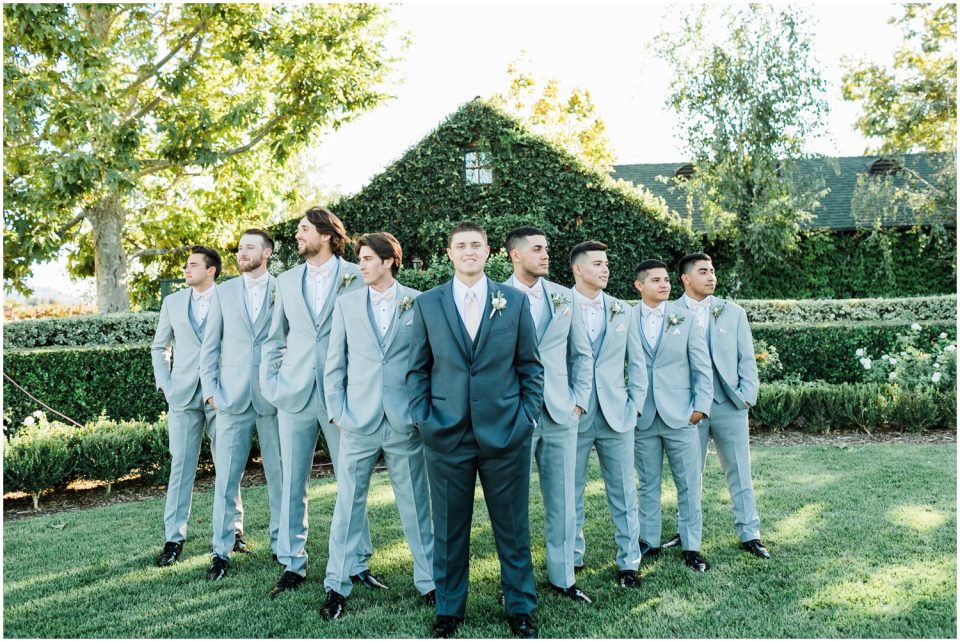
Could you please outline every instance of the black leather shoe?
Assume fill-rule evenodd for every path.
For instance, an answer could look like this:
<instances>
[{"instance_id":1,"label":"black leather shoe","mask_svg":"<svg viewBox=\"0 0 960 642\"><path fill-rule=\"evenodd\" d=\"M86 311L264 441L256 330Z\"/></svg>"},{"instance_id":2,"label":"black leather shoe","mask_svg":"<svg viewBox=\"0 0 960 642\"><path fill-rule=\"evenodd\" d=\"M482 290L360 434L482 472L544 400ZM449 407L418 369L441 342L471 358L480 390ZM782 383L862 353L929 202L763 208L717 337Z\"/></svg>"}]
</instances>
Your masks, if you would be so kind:
<instances>
[{"instance_id":1,"label":"black leather shoe","mask_svg":"<svg viewBox=\"0 0 960 642\"><path fill-rule=\"evenodd\" d=\"M655 548L651 547L649 543L641 539L639 540L640 552L642 557L656 557L661 552L661 548Z\"/></svg>"},{"instance_id":2,"label":"black leather shoe","mask_svg":"<svg viewBox=\"0 0 960 642\"><path fill-rule=\"evenodd\" d=\"M444 639L453 637L462 623L462 618L452 616L438 615L432 628L431 633L431 637Z\"/></svg>"},{"instance_id":3,"label":"black leather shoe","mask_svg":"<svg viewBox=\"0 0 960 642\"><path fill-rule=\"evenodd\" d=\"M224 578L230 565L229 561L219 556L214 555L210 566L206 572L206 579L210 581L218 581Z\"/></svg>"},{"instance_id":4,"label":"black leather shoe","mask_svg":"<svg viewBox=\"0 0 960 642\"><path fill-rule=\"evenodd\" d=\"M436 606L436 590L432 590L427 593L420 595L425 605L432 608Z\"/></svg>"},{"instance_id":5,"label":"black leather shoe","mask_svg":"<svg viewBox=\"0 0 960 642\"><path fill-rule=\"evenodd\" d=\"M235 542L232 551L238 553L245 554L249 554L253 552L252 550L243 539L241 533L237 533L235 537Z\"/></svg>"},{"instance_id":6,"label":"black leather shoe","mask_svg":"<svg viewBox=\"0 0 960 642\"><path fill-rule=\"evenodd\" d=\"M326 599L320 610L320 614L323 619L328 621L340 618L344 614L346 598L342 595L335 591L331 590L327 592Z\"/></svg>"},{"instance_id":7,"label":"black leather shoe","mask_svg":"<svg viewBox=\"0 0 960 642\"><path fill-rule=\"evenodd\" d=\"M574 573L577 574L584 570L585 566L586 565L582 564L578 566L574 566Z\"/></svg>"},{"instance_id":8,"label":"black leather shoe","mask_svg":"<svg viewBox=\"0 0 960 642\"><path fill-rule=\"evenodd\" d=\"M574 601L588 604L592 603L592 599L588 596L578 587L575 584L565 589L552 584L549 585L553 591L559 595L566 597Z\"/></svg>"},{"instance_id":9,"label":"black leather shoe","mask_svg":"<svg viewBox=\"0 0 960 642\"><path fill-rule=\"evenodd\" d=\"M662 544L662 548L670 548L675 547L681 544L680 534L676 533L673 537L666 542Z\"/></svg>"},{"instance_id":10,"label":"black leather shoe","mask_svg":"<svg viewBox=\"0 0 960 642\"><path fill-rule=\"evenodd\" d=\"M285 571L275 585L268 594L270 598L274 598L282 592L295 589L304 581L304 577L290 571Z\"/></svg>"},{"instance_id":11,"label":"black leather shoe","mask_svg":"<svg viewBox=\"0 0 960 642\"><path fill-rule=\"evenodd\" d=\"M682 557L685 565L698 572L706 572L710 567L707 561L701 557L699 551L690 551L684 550L682 553Z\"/></svg>"},{"instance_id":12,"label":"black leather shoe","mask_svg":"<svg viewBox=\"0 0 960 642\"><path fill-rule=\"evenodd\" d=\"M771 555L769 551L758 538L740 543L740 548L750 553L759 558L770 559Z\"/></svg>"},{"instance_id":13,"label":"black leather shoe","mask_svg":"<svg viewBox=\"0 0 960 642\"><path fill-rule=\"evenodd\" d=\"M537 629L533 622L532 617L528 614L522 613L507 616L511 631L515 637L523 639L533 639L538 638Z\"/></svg>"},{"instance_id":14,"label":"black leather shoe","mask_svg":"<svg viewBox=\"0 0 960 642\"><path fill-rule=\"evenodd\" d=\"M368 570L365 570L357 575L349 576L353 584L360 583L371 589L382 590L388 590L389 587L382 582L377 578Z\"/></svg>"},{"instance_id":15,"label":"black leather shoe","mask_svg":"<svg viewBox=\"0 0 960 642\"><path fill-rule=\"evenodd\" d=\"M618 582L620 587L627 588L640 588L640 579L636 571L630 570L620 570L618 573Z\"/></svg>"},{"instance_id":16,"label":"black leather shoe","mask_svg":"<svg viewBox=\"0 0 960 642\"><path fill-rule=\"evenodd\" d=\"M277 554L273 553L272 556L272 561L282 566L282 564L279 560Z\"/></svg>"},{"instance_id":17,"label":"black leather shoe","mask_svg":"<svg viewBox=\"0 0 960 642\"><path fill-rule=\"evenodd\" d=\"M156 561L156 565L160 567L170 566L178 560L182 552L183 542L173 542L169 541L164 544L163 551Z\"/></svg>"}]
</instances>

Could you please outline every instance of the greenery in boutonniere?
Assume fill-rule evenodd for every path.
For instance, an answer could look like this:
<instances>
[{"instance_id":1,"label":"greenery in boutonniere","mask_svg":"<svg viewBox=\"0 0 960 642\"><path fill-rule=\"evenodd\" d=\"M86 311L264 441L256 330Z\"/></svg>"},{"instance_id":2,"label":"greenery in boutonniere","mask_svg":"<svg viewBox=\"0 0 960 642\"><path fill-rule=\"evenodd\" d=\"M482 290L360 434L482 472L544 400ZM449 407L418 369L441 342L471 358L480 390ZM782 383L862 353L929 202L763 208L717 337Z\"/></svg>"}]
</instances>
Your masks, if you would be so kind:
<instances>
[{"instance_id":1,"label":"greenery in boutonniere","mask_svg":"<svg viewBox=\"0 0 960 642\"><path fill-rule=\"evenodd\" d=\"M669 314L668 317L668 326L671 327L680 325L685 320L684 316L677 314Z\"/></svg>"},{"instance_id":2,"label":"greenery in boutonniere","mask_svg":"<svg viewBox=\"0 0 960 642\"><path fill-rule=\"evenodd\" d=\"M273 306L275 302L276 296L276 287L271 288L270 299L270 305Z\"/></svg>"},{"instance_id":3,"label":"greenery in boutonniere","mask_svg":"<svg viewBox=\"0 0 960 642\"><path fill-rule=\"evenodd\" d=\"M725 303L720 303L720 304L710 309L710 312L714 320L717 320L722 313L725 307Z\"/></svg>"},{"instance_id":4,"label":"greenery in boutonniere","mask_svg":"<svg viewBox=\"0 0 960 642\"><path fill-rule=\"evenodd\" d=\"M616 314L623 314L625 311L623 304L619 301L615 301L611 306L610 317L610 321L612 322Z\"/></svg>"},{"instance_id":5,"label":"greenery in boutonniere","mask_svg":"<svg viewBox=\"0 0 960 642\"><path fill-rule=\"evenodd\" d=\"M505 309L507 302L501 290L497 290L495 294L491 298L492 311L489 318L492 320L494 313L498 313L502 317L502 310Z\"/></svg>"},{"instance_id":6,"label":"greenery in boutonniere","mask_svg":"<svg viewBox=\"0 0 960 642\"><path fill-rule=\"evenodd\" d=\"M341 279L337 292L338 294L342 291L351 283L356 279L356 275L352 273L345 273Z\"/></svg>"},{"instance_id":7,"label":"greenery in boutonniere","mask_svg":"<svg viewBox=\"0 0 960 642\"><path fill-rule=\"evenodd\" d=\"M568 298L564 294L560 293L551 293L550 297L554 307L554 313L558 312L559 308L569 303Z\"/></svg>"},{"instance_id":8,"label":"greenery in boutonniere","mask_svg":"<svg viewBox=\"0 0 960 642\"><path fill-rule=\"evenodd\" d=\"M405 312L412 308L414 302L413 298L409 296L404 296L401 300L398 305L401 313Z\"/></svg>"}]
</instances>

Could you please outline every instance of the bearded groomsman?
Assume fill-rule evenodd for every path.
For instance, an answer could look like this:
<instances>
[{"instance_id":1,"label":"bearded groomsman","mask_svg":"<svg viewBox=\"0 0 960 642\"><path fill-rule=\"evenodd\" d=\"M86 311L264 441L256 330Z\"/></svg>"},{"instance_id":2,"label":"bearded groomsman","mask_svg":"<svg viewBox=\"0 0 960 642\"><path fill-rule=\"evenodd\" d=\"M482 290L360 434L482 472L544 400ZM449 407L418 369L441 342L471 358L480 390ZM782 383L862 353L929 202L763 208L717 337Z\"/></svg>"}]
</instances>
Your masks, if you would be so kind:
<instances>
[{"instance_id":1,"label":"bearded groomsman","mask_svg":"<svg viewBox=\"0 0 960 642\"><path fill-rule=\"evenodd\" d=\"M199 460L202 432L205 426L211 442L211 449L216 453L215 410L204 405L200 381L200 351L209 309L215 293L215 280L221 272L222 263L219 253L214 249L198 245L192 247L183 269L185 281L189 287L168 295L163 301L158 324L151 347L152 364L157 388L162 390L168 403L169 450L172 458L164 512L165 545L157 561L157 566L169 566L181 557L191 506L193 485ZM236 533L242 533L242 514L238 505L233 525Z\"/></svg>"},{"instance_id":2,"label":"bearded groomsman","mask_svg":"<svg viewBox=\"0 0 960 642\"><path fill-rule=\"evenodd\" d=\"M706 461L708 438L713 437L732 502L736 529L742 549L760 558L770 558L770 553L760 540L760 521L753 490L749 446L748 411L756 402L759 389L759 381L752 336L745 311L737 304L714 296L716 277L711 257L703 252L684 256L679 263L679 273L686 292L676 302L677 306L692 312L698 325L704 330L712 363L713 387L713 401L710 415L698 424L702 458L701 473ZM679 543L679 534L662 546L674 546Z\"/></svg>"},{"instance_id":3,"label":"bearded groomsman","mask_svg":"<svg viewBox=\"0 0 960 642\"><path fill-rule=\"evenodd\" d=\"M575 566L582 569L586 545L583 530L585 520L584 497L590 452L595 446L603 476L608 505L614 523L617 548L618 585L625 588L638 588L640 583L637 573L641 559L638 542L639 532L634 464L633 429L646 392L648 375L636 324L632 322L633 309L630 305L603 292L609 280L609 268L605 244L593 240L577 244L571 251L570 262L575 279L574 305L580 316L594 355L593 388L586 411L579 419L576 452L576 498L577 532L575 548ZM626 364L627 381L623 378Z\"/></svg>"},{"instance_id":4,"label":"bearded groomsman","mask_svg":"<svg viewBox=\"0 0 960 642\"><path fill-rule=\"evenodd\" d=\"M298 254L306 259L306 263L286 271L277 278L277 294L268 336L263 345L260 372L262 394L278 411L282 480L281 510L278 538L278 560L286 569L270 593L271 597L298 587L305 577L307 564L308 508L307 489L319 430L322 429L336 475L339 450L339 431L330 421L324 398L323 374L328 355L328 344L335 302L340 295L363 287L359 267L341 258L348 238L341 220L324 207L308 209L299 222L296 235ZM366 570L366 562L372 551L367 523L353 567L354 577L366 584L381 584Z\"/></svg>"},{"instance_id":5,"label":"bearded groomsman","mask_svg":"<svg viewBox=\"0 0 960 642\"><path fill-rule=\"evenodd\" d=\"M506 236L505 246L513 266L513 275L504 283L527 294L536 331L540 355L544 368L544 402L532 439L532 466L536 461L544 504L547 571L552 591L578 602L591 603L591 599L575 584L574 565L574 544L577 532L575 490L576 454L578 420L588 406L592 389L593 353L577 308L573 304L573 291L545 279L549 272L548 246L544 231L535 227L518 227Z\"/></svg>"},{"instance_id":6,"label":"bearded groomsman","mask_svg":"<svg viewBox=\"0 0 960 642\"><path fill-rule=\"evenodd\" d=\"M456 225L447 238L447 253L456 272L452 280L421 295L415 300L409 370L406 377L412 419L421 432L427 458L435 536L434 565L437 616L431 636L445 638L453 636L463 621L467 597L470 535L476 480L479 473L500 563L504 603L512 633L521 639L538 635L531 614L537 603L530 549L528 513L530 474L531 440L543 402L543 373L528 298L514 289L491 281L483 272L490 251L485 230L471 221Z\"/></svg>"},{"instance_id":7,"label":"bearded groomsman","mask_svg":"<svg viewBox=\"0 0 960 642\"><path fill-rule=\"evenodd\" d=\"M216 453L216 474L213 514L212 560L206 574L208 580L222 580L230 567L230 552L251 552L239 533L234 533L233 515L240 500L240 484L249 454L253 432L257 433L267 485L270 514L269 529L271 549L276 560L282 481L278 427L275 407L265 400L260 392L259 371L262 344L268 332L277 280L267 272L267 265L274 248L274 241L264 230L247 229L240 238L237 251L237 262L241 275L221 285L211 303L200 354L200 379L207 406L217 410L218 446Z\"/></svg>"},{"instance_id":8,"label":"bearded groomsman","mask_svg":"<svg viewBox=\"0 0 960 642\"><path fill-rule=\"evenodd\" d=\"M659 260L644 260L637 266L634 284L642 298L634 321L639 328L646 357L649 386L641 417L636 421L635 462L640 481L639 513L641 534L640 546L643 556L654 556L660 552L661 524L661 502L663 455L665 450L677 491L678 523L684 564L697 571L705 572L710 566L700 555L702 528L700 468L700 441L697 425L711 410L713 384L709 356L704 335L689 312L669 302L670 283L666 265Z\"/></svg>"},{"instance_id":9,"label":"bearded groomsman","mask_svg":"<svg viewBox=\"0 0 960 642\"><path fill-rule=\"evenodd\" d=\"M362 538L370 481L378 456L383 453L404 533L414 559L413 584L429 606L435 606L435 588L433 580L433 539L429 492L422 441L419 432L413 428L405 384L413 319L412 305L419 291L403 286L394 279L402 262L402 250L396 238L387 232L361 235L356 247L365 288L340 297L334 310L324 380L327 409L332 421L341 429L336 504L330 529L328 559L324 584L328 594L320 615L329 621L341 617L352 588L349 572Z\"/></svg>"}]
</instances>

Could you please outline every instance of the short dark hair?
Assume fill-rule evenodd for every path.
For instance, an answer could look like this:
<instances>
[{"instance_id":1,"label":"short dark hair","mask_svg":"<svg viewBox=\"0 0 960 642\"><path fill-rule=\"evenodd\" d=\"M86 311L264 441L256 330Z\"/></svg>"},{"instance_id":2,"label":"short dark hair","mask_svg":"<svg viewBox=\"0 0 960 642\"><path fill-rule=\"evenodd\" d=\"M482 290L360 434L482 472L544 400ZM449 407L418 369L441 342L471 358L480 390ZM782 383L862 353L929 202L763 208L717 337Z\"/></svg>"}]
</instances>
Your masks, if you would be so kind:
<instances>
[{"instance_id":1,"label":"short dark hair","mask_svg":"<svg viewBox=\"0 0 960 642\"><path fill-rule=\"evenodd\" d=\"M399 242L393 235L388 232L376 232L364 234L357 240L355 248L358 256L361 248L365 246L370 248L381 260L394 259L391 269L394 278L400 269L402 258L402 249Z\"/></svg>"},{"instance_id":2,"label":"short dark hair","mask_svg":"<svg viewBox=\"0 0 960 642\"><path fill-rule=\"evenodd\" d=\"M205 246L199 245L195 245L190 248L190 254L200 254L204 256L204 260L207 270L211 267L215 267L215 273L214 278L218 278L220 276L222 269L222 260L219 253L215 249Z\"/></svg>"},{"instance_id":3,"label":"short dark hair","mask_svg":"<svg viewBox=\"0 0 960 642\"><path fill-rule=\"evenodd\" d=\"M660 268L667 269L667 264L657 259L647 259L642 261L636 266L635 273L635 280L642 282L646 279L646 272L653 269Z\"/></svg>"},{"instance_id":4,"label":"short dark hair","mask_svg":"<svg viewBox=\"0 0 960 642\"><path fill-rule=\"evenodd\" d=\"M580 256L592 251L606 251L608 247L607 245L601 242L592 240L579 243L573 247L570 253L570 264L571 266L577 261Z\"/></svg>"},{"instance_id":5,"label":"short dark hair","mask_svg":"<svg viewBox=\"0 0 960 642\"><path fill-rule=\"evenodd\" d=\"M532 226L522 226L514 229L509 232L506 237L504 246L507 254L520 246L522 240L527 237L540 235L545 237L546 233L542 229Z\"/></svg>"},{"instance_id":6,"label":"short dark hair","mask_svg":"<svg viewBox=\"0 0 960 642\"><path fill-rule=\"evenodd\" d=\"M273 238L264 230L257 228L251 228L244 231L240 236L240 238L247 235L260 236L263 242L263 247L274 251L275 245ZM239 238L238 243L239 245Z\"/></svg>"},{"instance_id":7,"label":"short dark hair","mask_svg":"<svg viewBox=\"0 0 960 642\"><path fill-rule=\"evenodd\" d=\"M319 206L308 208L304 214L308 221L315 226L319 233L324 234L330 234L330 239L331 249L334 255L341 256L345 249L348 238L348 235L342 222L337 216L327 209Z\"/></svg>"},{"instance_id":8,"label":"short dark hair","mask_svg":"<svg viewBox=\"0 0 960 642\"><path fill-rule=\"evenodd\" d=\"M449 249L452 245L453 236L462 232L478 232L483 238L484 243L488 244L487 234L485 230L477 223L470 221L461 221L454 226L449 233L447 239L447 246Z\"/></svg>"},{"instance_id":9,"label":"short dark hair","mask_svg":"<svg viewBox=\"0 0 960 642\"><path fill-rule=\"evenodd\" d=\"M711 257L705 253L700 252L698 253L694 253L688 254L681 258L678 264L678 272L680 275L689 273L692 269L694 264L700 261L707 261L712 263Z\"/></svg>"}]
</instances>

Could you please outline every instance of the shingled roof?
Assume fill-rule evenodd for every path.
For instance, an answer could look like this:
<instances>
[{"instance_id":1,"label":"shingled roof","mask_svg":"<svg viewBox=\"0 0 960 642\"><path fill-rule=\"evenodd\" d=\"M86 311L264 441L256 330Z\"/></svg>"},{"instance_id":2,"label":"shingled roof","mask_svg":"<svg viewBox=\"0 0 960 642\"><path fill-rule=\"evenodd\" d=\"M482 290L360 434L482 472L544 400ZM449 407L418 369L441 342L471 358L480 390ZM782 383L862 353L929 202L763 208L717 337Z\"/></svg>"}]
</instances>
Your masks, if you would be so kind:
<instances>
[{"instance_id":1,"label":"shingled roof","mask_svg":"<svg viewBox=\"0 0 960 642\"><path fill-rule=\"evenodd\" d=\"M855 220L851 205L858 175L870 173L871 166L883 158L879 156L853 156L849 157L824 157L796 161L796 171L803 175L822 179L830 192L820 200L821 206L814 211L816 218L807 226L811 228L850 229L872 226L874 222L871 214L867 220ZM685 217L689 216L683 194L670 184L659 181L657 177L673 177L679 169L690 164L687 162L615 165L612 177L643 186L656 195L662 197L670 208ZM940 166L938 154L912 154L896 158L898 162L902 161L904 166L915 171L926 180L930 180ZM914 225L915 221L907 215L893 219L885 217L880 224L890 227ZM706 228L699 212L693 211L692 216L692 228L700 232Z\"/></svg>"}]
</instances>

